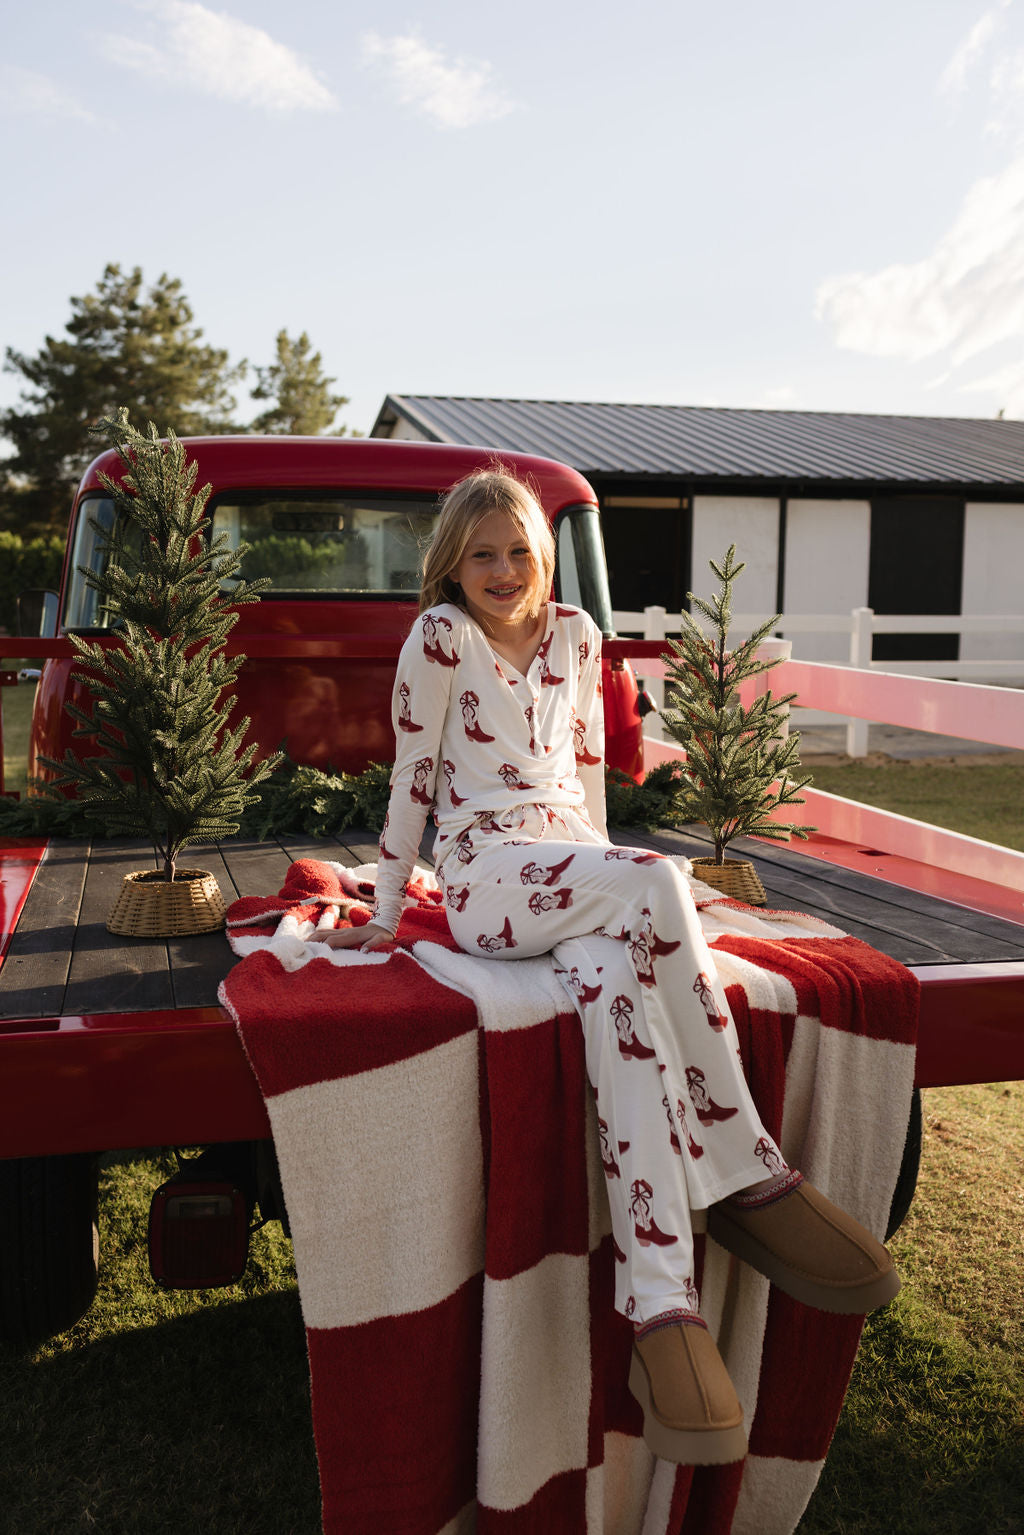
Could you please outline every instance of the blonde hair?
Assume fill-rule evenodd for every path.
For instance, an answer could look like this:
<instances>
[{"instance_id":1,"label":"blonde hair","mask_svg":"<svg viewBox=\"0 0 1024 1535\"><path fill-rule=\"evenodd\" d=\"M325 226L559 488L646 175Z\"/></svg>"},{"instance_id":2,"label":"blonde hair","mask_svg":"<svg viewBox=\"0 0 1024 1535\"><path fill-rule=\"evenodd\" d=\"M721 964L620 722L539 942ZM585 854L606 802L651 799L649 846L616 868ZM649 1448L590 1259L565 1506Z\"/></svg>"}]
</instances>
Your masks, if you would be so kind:
<instances>
[{"instance_id":1,"label":"blonde hair","mask_svg":"<svg viewBox=\"0 0 1024 1535\"><path fill-rule=\"evenodd\" d=\"M536 573L529 611L534 618L551 589L555 563L555 541L550 523L532 490L499 463L473 473L452 487L443 500L438 523L424 559L419 612L443 602L465 605L461 588L450 574L460 562L477 526L492 512L508 513L519 530L532 555Z\"/></svg>"}]
</instances>

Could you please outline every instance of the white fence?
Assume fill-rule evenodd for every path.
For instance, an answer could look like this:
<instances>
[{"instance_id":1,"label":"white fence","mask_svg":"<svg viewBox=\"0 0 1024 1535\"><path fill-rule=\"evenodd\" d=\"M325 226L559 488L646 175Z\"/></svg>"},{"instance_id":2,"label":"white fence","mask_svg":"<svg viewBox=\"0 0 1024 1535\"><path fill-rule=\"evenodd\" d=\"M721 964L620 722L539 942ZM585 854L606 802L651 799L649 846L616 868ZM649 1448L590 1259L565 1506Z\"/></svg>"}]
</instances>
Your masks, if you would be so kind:
<instances>
[{"instance_id":1,"label":"white fence","mask_svg":"<svg viewBox=\"0 0 1024 1535\"><path fill-rule=\"evenodd\" d=\"M874 662L871 658L874 633L1013 634L1024 633L1024 615L905 615L877 614L868 607L859 607L847 614L782 614L773 629L789 638L800 633L848 634L850 642L849 663L837 663L864 670L881 670L902 675L940 678L957 681L990 682L1009 687L1024 687L1024 659L952 661ZM656 641L680 635L677 617L660 606L649 606L641 612L615 611L613 617L618 634L638 634L645 640ZM869 721L796 707L793 711L793 724L799 728L815 725L845 723L848 755L863 756L868 752ZM660 709L664 702L664 665L657 661L637 660L635 668L654 704ZM732 629L741 636L751 632L773 615L740 614L732 616ZM658 739L668 739L662 725L649 720L648 733Z\"/></svg>"}]
</instances>

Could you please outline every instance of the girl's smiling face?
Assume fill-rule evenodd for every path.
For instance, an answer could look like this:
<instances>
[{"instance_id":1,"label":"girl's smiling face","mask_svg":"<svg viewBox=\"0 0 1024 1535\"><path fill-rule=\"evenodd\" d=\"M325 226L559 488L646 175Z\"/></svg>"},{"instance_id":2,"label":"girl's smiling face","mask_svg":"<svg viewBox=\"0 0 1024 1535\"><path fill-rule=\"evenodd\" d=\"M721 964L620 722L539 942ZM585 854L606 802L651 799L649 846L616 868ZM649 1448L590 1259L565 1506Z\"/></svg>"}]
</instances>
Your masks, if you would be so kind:
<instances>
[{"instance_id":1,"label":"girl's smiling face","mask_svg":"<svg viewBox=\"0 0 1024 1535\"><path fill-rule=\"evenodd\" d=\"M520 626L530 618L538 580L538 565L528 541L509 512L493 511L480 521L471 535L458 565L449 573L462 589L467 610L488 632L503 626Z\"/></svg>"}]
</instances>

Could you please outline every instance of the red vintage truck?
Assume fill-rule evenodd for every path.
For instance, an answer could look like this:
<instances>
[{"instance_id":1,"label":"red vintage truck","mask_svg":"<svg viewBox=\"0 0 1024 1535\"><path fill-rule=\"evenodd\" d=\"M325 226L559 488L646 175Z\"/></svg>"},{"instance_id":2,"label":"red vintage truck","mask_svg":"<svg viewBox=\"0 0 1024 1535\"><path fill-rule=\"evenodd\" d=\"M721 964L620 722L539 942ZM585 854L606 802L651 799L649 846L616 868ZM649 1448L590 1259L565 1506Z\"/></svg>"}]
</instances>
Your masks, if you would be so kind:
<instances>
[{"instance_id":1,"label":"red vintage truck","mask_svg":"<svg viewBox=\"0 0 1024 1535\"><path fill-rule=\"evenodd\" d=\"M230 963L224 938L174 945L136 941L132 952L105 933L97 903L116 872L109 844L44 846L7 838L0 855L0 1339L33 1339L69 1325L91 1300L96 1278L96 1155L132 1145L216 1143L219 1149L177 1187L170 1217L153 1222L154 1268L167 1283L213 1283L232 1278L254 1201L276 1214L272 1159L254 1145L268 1134L263 1108L215 1001L215 975ZM248 716L261 756L283 746L295 762L354 773L394 757L390 696L397 652L416 614L420 564L442 493L466 474L495 460L491 450L395 442L245 436L187 440L200 485L209 482L212 532L249 546L242 575L271 581L260 604L242 607L230 648L248 657L239 676L235 717ZM28 774L46 776L41 757L62 757L74 727L64 705L91 706L87 690L74 679L69 633L103 639L106 619L85 573L99 568L115 509L99 475L120 476L120 460L111 450L90 465L74 498L60 591L36 596L38 617L19 647L45 659L36 685ZM611 606L596 497L580 474L552 460L505 454L501 461L531 485L552 522L557 546L556 597L586 606L606 634L611 634ZM609 657L605 664L604 700L609 762L637 778L642 772L641 703L628 661ZM220 882L229 901L246 877L239 865ZM195 1217L187 1225L168 1222L183 1211ZM225 1206L224 1184L242 1193ZM170 1250L187 1233L189 1250Z\"/></svg>"},{"instance_id":2,"label":"red vintage truck","mask_svg":"<svg viewBox=\"0 0 1024 1535\"><path fill-rule=\"evenodd\" d=\"M115 1149L157 1145L210 1148L156 1199L151 1248L155 1274L168 1284L228 1283L242 1261L250 1212L286 1219L277 1191L265 1108L215 988L233 961L222 934L170 941L113 938L104 924L122 874L140 864L141 845L7 838L0 849L0 1339L27 1342L64 1329L84 1313L96 1288L96 1158ZM393 756L389 701L395 659L416 608L419 556L443 490L494 455L490 450L387 441L240 437L190 441L216 530L251 546L243 574L272 578L260 604L243 608L230 645L247 656L237 692L262 752L284 745L296 761L353 771ZM960 868L955 836L811 792L807 817L823 828L799 849L747 842L771 905L813 911L913 967L923 983L918 1086L1024 1077L1024 856L972 843ZM605 633L605 704L609 762L635 777L671 749L642 738L642 705L629 657L654 657L661 647L615 638L596 496L578 472L545 460L503 454L514 471L530 479L555 529L558 553L555 595L588 608ZM40 755L60 756L70 736L64 704L77 699L68 633L103 636L102 616L82 573L100 559L96 526L109 526L113 510L97 472L118 473L115 455L103 455L89 468L75 497L61 588L41 602L42 628L0 645L3 658L45 657L36 692L29 767L35 773ZM773 675L773 686L826 708L914 725L886 711L889 693L925 697L930 720L942 718L941 689L962 689L948 708L968 735L963 697L1007 691L889 678L792 661ZM208 853L227 899L278 889L293 858L319 855L356 865L377 856L372 836L352 830L326 845L299 837L224 844ZM920 1132L919 1113L908 1130L905 1170L890 1219L897 1224L912 1194ZM708 851L696 828L661 839L630 831L619 838L698 854ZM1024 712L1019 708L997 738L1024 747Z\"/></svg>"}]
</instances>

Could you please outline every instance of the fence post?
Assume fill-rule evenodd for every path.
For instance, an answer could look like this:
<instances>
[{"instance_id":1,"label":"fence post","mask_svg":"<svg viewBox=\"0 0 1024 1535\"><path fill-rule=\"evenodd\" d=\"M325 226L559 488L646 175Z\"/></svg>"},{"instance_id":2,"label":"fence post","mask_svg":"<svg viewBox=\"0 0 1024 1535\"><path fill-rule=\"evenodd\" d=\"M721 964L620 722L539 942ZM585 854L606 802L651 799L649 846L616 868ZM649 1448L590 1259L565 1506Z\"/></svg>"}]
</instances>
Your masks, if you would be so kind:
<instances>
[{"instance_id":1,"label":"fence post","mask_svg":"<svg viewBox=\"0 0 1024 1535\"><path fill-rule=\"evenodd\" d=\"M653 728L645 729L645 733L653 736L659 740L667 740L661 713L665 700L665 687L663 678L644 679L644 685L659 714L650 723ZM644 640L661 641L666 638L668 613L664 606L652 605L644 608Z\"/></svg>"},{"instance_id":2,"label":"fence post","mask_svg":"<svg viewBox=\"0 0 1024 1535\"><path fill-rule=\"evenodd\" d=\"M873 634L872 620L875 613L870 607L859 607L852 610L851 618L850 667L866 670L870 669ZM850 718L847 723L846 734L846 751L852 757L863 757L867 755L869 742L869 721Z\"/></svg>"}]
</instances>

